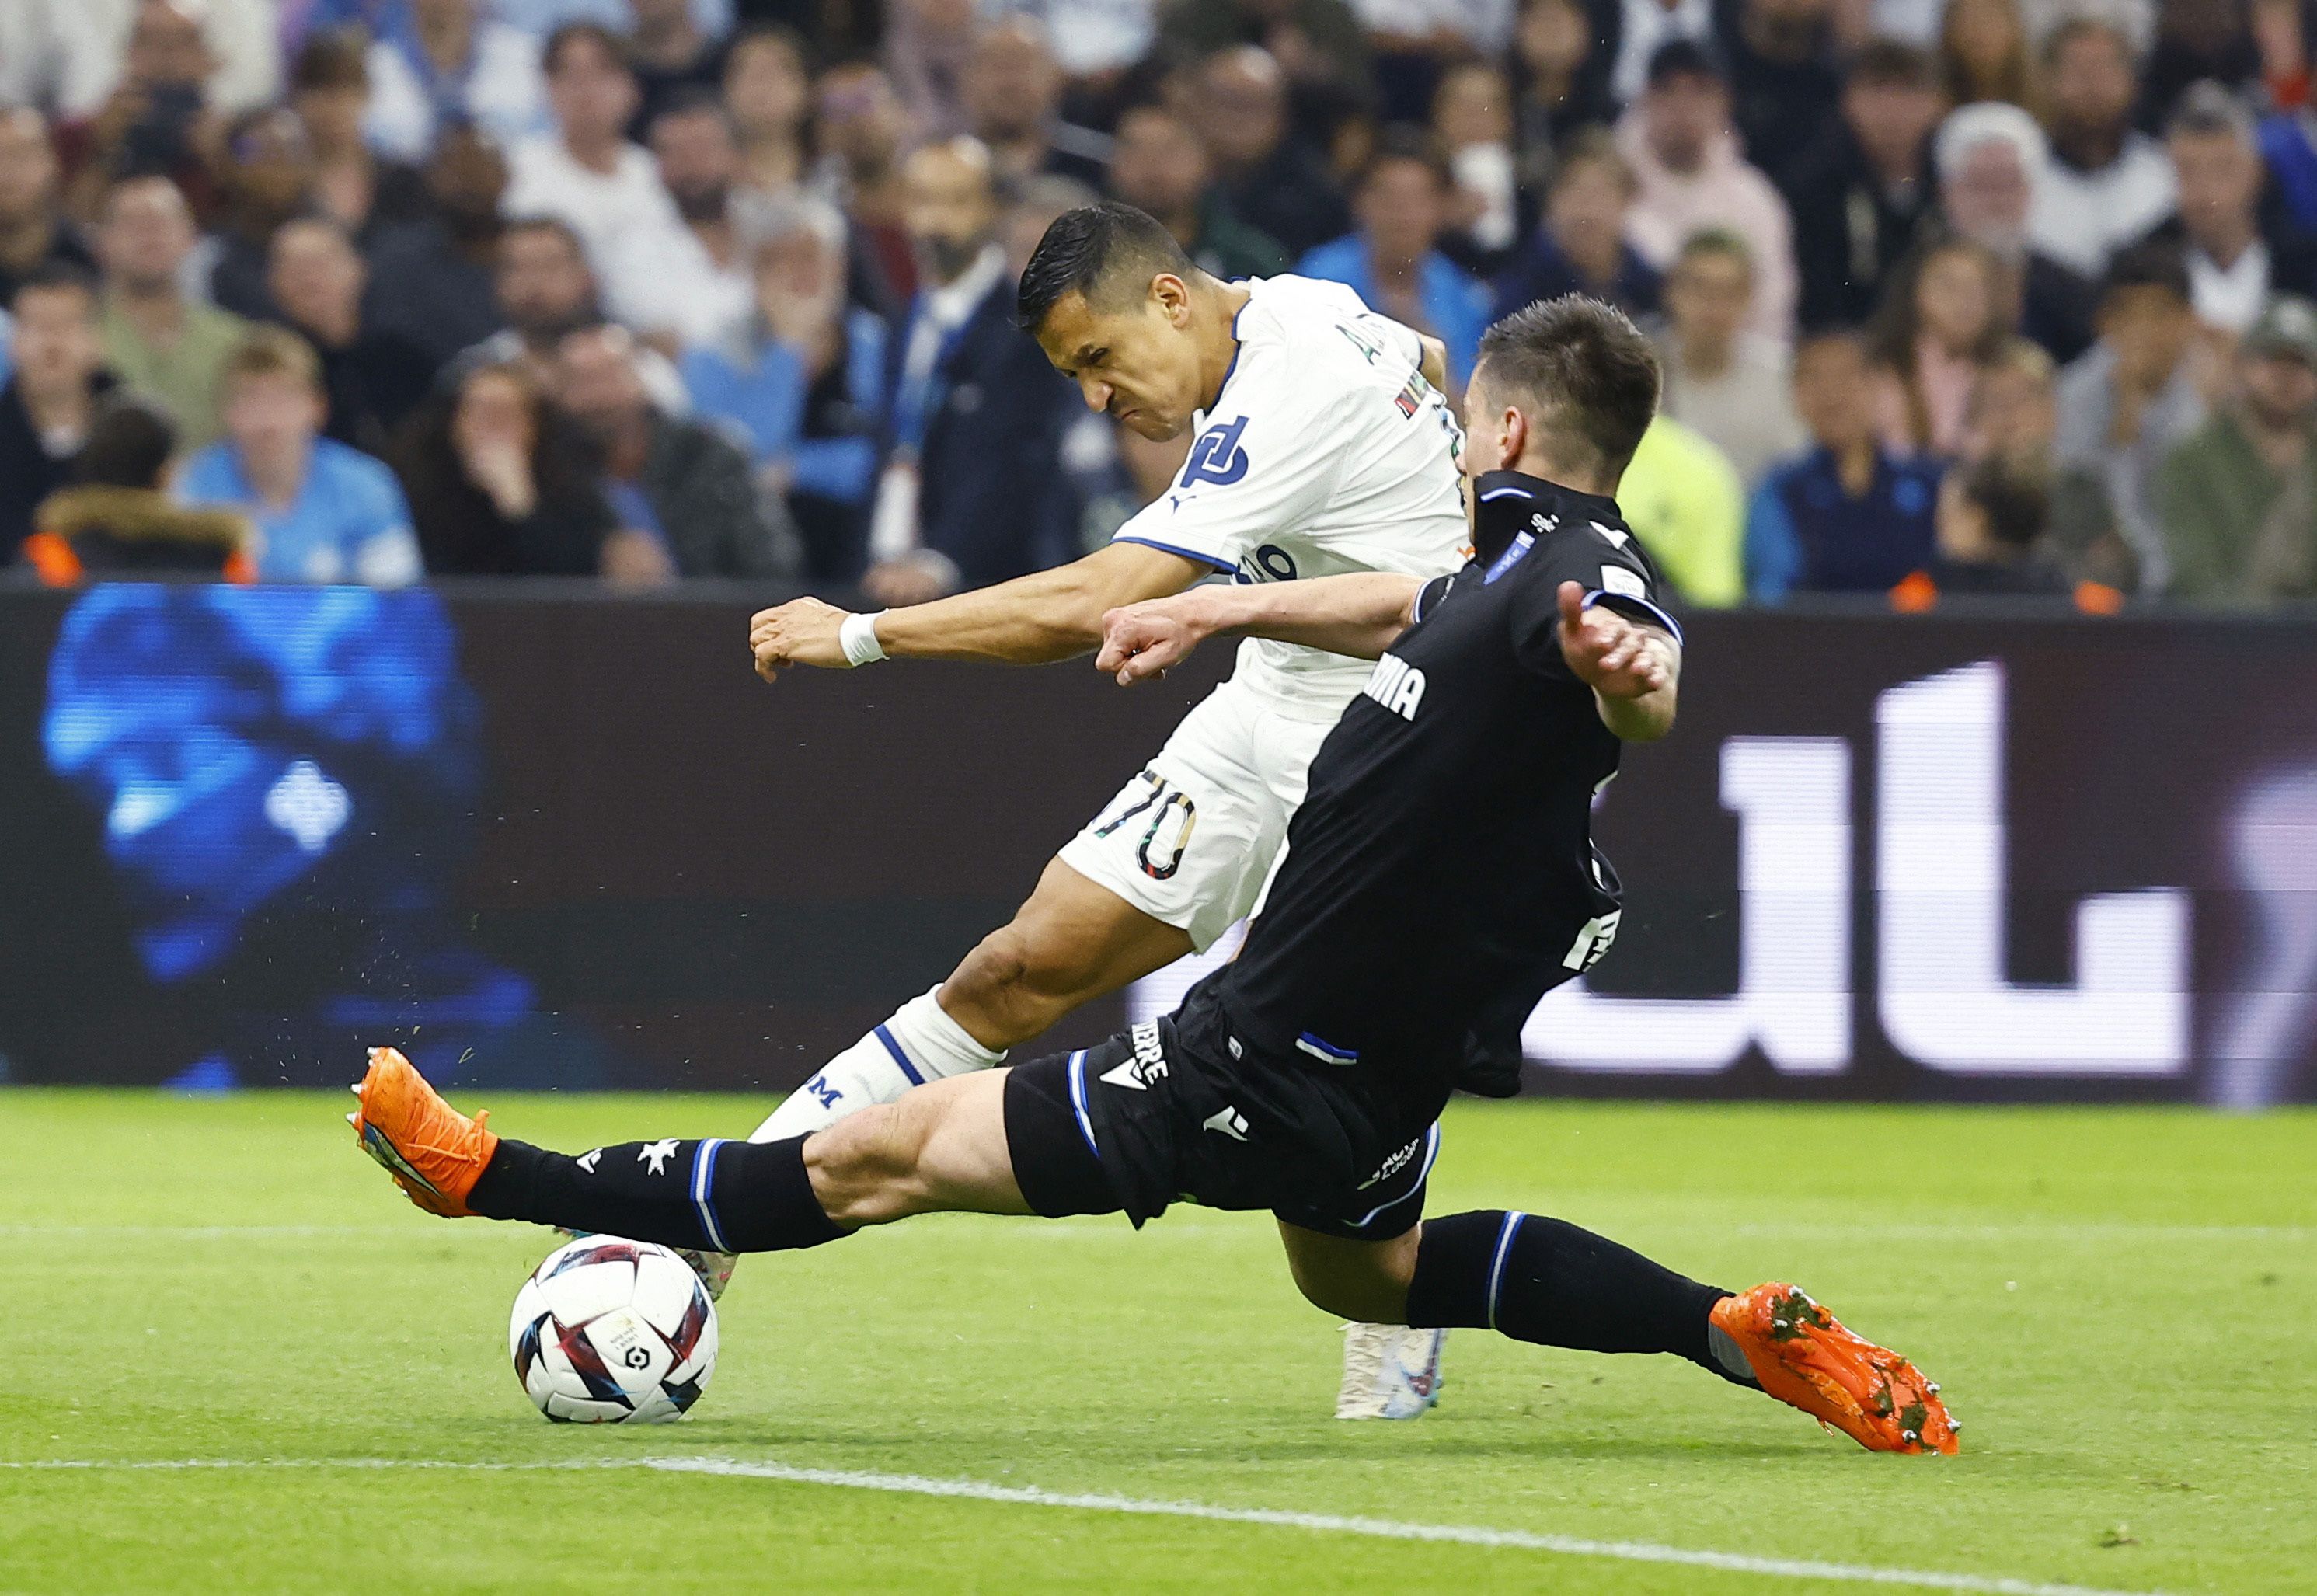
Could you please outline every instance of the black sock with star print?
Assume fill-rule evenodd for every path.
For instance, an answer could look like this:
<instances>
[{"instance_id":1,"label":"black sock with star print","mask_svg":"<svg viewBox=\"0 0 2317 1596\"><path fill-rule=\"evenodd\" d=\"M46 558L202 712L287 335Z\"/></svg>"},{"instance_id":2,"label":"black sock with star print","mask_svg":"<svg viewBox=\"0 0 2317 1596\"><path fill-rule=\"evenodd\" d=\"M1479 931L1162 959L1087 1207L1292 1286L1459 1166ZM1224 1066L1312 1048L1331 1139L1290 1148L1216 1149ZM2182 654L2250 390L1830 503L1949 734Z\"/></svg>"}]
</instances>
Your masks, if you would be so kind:
<instances>
[{"instance_id":1,"label":"black sock with star print","mask_svg":"<svg viewBox=\"0 0 2317 1596\"><path fill-rule=\"evenodd\" d=\"M488 1218L521 1220L679 1247L729 1252L787 1250L815 1246L848 1233L831 1222L813 1191L802 1159L803 1136L765 1143L722 1140L666 1140L601 1147L574 1158L504 1137L467 1198L467 1206Z\"/></svg>"}]
</instances>

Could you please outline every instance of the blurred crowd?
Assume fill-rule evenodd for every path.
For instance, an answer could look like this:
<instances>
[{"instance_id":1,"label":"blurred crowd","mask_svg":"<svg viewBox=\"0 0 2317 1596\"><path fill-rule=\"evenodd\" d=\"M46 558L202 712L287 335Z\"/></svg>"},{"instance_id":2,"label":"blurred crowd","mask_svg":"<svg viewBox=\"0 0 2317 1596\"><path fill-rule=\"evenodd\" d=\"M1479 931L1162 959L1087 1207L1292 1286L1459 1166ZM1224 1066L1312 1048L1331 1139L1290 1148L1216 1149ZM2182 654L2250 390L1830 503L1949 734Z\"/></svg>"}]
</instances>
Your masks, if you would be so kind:
<instances>
[{"instance_id":1,"label":"blurred crowd","mask_svg":"<svg viewBox=\"0 0 2317 1596\"><path fill-rule=\"evenodd\" d=\"M243 580L398 584L456 574L566 575L640 587L690 578L759 578L908 603L1074 559L1165 489L1183 457L1090 413L1010 320L1014 278L1055 214L1105 194L1158 216L1203 268L1230 278L1293 271L1352 284L1373 307L1444 339L1459 385L1490 319L1534 298L1582 290L1624 305L1660 339L1667 399L1621 495L1631 520L1687 602L1713 606L1846 591L1920 610L1952 594L2021 594L2102 613L2143 599L2242 605L2317 596L2317 6L2302 0L0 0L0 560L62 584L96 573L189 569Z\"/></svg>"}]
</instances>

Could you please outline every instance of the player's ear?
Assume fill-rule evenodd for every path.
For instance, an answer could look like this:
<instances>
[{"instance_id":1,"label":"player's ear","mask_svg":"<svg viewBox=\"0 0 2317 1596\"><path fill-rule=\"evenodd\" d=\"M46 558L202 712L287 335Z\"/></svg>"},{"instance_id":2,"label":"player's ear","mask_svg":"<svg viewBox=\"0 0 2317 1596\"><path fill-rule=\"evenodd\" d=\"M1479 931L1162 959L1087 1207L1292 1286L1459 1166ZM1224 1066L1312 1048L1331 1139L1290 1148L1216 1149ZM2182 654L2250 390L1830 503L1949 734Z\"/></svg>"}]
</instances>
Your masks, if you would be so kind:
<instances>
[{"instance_id":1,"label":"player's ear","mask_svg":"<svg viewBox=\"0 0 2317 1596\"><path fill-rule=\"evenodd\" d=\"M1190 317L1190 293L1187 286L1180 277L1171 273L1161 272L1153 277L1149 292L1150 300L1174 327L1180 330L1187 326Z\"/></svg>"}]
</instances>

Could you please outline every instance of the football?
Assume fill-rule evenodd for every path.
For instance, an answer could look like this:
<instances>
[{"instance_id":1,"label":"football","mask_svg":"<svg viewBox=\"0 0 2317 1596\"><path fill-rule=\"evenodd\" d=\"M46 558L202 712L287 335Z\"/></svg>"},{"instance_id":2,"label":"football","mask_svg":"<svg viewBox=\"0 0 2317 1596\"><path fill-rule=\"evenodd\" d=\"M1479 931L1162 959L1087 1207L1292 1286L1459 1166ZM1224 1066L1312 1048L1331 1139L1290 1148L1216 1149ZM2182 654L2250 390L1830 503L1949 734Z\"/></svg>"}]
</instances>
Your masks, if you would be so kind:
<instances>
[{"instance_id":1,"label":"football","mask_svg":"<svg viewBox=\"0 0 2317 1596\"><path fill-rule=\"evenodd\" d=\"M714 1369L719 1342L715 1308L696 1274L675 1251L657 1244L593 1234L571 1241L547 1256L517 1293L510 1326L510 1349L515 1372L531 1400L550 1420L560 1422L665 1422L679 1418L698 1400Z\"/></svg>"}]
</instances>

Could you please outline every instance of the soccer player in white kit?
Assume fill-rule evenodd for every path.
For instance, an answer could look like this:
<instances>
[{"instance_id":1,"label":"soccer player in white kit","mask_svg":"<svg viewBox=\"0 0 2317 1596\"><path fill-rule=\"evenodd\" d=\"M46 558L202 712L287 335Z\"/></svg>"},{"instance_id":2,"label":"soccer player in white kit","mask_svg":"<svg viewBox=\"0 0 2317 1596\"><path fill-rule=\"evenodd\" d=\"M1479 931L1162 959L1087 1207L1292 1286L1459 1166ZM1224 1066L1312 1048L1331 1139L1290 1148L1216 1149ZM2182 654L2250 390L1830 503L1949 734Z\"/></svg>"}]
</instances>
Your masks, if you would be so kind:
<instances>
[{"instance_id":1,"label":"soccer player in white kit","mask_svg":"<svg viewBox=\"0 0 2317 1596\"><path fill-rule=\"evenodd\" d=\"M1123 525L1109 546L1067 566L923 605L856 615L804 598L755 616L750 642L761 675L800 666L841 668L905 657L1045 662L1093 650L1108 609L1177 592L1219 572L1245 583L1382 570L1429 578L1459 567L1470 536L1460 489L1461 430L1440 390L1438 345L1367 309L1349 287L1292 276L1226 283L1196 269L1161 225L1132 207L1109 203L1072 210L1051 226L1025 270L1018 293L1019 319L1090 405L1153 440L1194 433L1187 461L1169 489ZM1190 712L1155 758L1050 863L1031 899L944 981L832 1059L756 1130L755 1142L802 1135L926 1080L993 1066L1073 1008L1208 946L1258 906L1320 742L1372 673L1373 664L1277 641L1246 640L1232 676ZM1347 1334L1339 1417L1415 1417L1434 1399L1441 1331L1355 1325Z\"/></svg>"}]
</instances>

